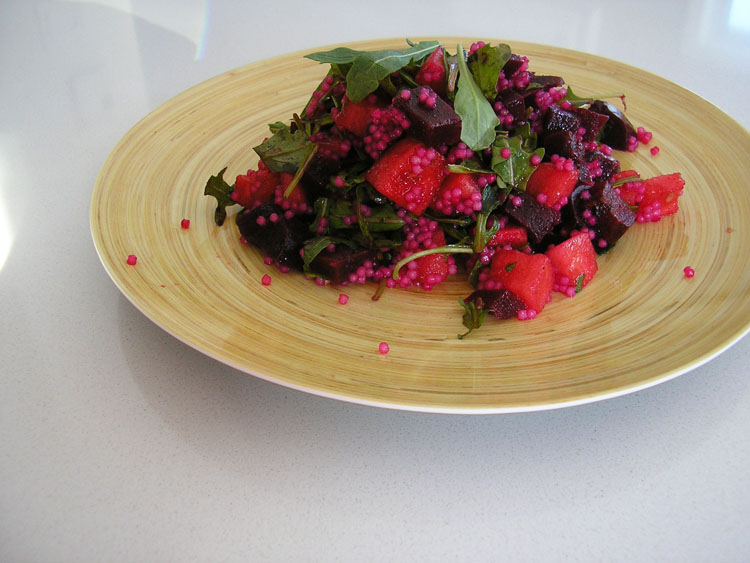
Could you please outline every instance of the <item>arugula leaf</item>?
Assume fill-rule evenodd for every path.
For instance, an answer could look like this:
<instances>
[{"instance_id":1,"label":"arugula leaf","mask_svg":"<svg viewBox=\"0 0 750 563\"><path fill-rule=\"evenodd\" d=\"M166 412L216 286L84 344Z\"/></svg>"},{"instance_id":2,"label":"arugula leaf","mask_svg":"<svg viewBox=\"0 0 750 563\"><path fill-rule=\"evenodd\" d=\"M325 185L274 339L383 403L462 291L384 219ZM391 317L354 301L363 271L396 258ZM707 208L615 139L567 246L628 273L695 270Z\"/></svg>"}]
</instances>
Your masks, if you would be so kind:
<instances>
[{"instance_id":1,"label":"arugula leaf","mask_svg":"<svg viewBox=\"0 0 750 563\"><path fill-rule=\"evenodd\" d=\"M483 251L487 244L499 230L500 224L498 221L494 221L492 227L487 229L487 221L491 213L497 208L500 203L497 193L497 189L492 185L486 185L482 192L482 210L477 216L473 247L474 253L479 253Z\"/></svg>"},{"instance_id":2,"label":"arugula leaf","mask_svg":"<svg viewBox=\"0 0 750 563\"><path fill-rule=\"evenodd\" d=\"M468 303L462 299L459 299L459 304L464 308L463 323L468 330L466 333L457 335L458 339L462 339L470 334L473 330L481 327L487 315L488 311L479 309L473 301Z\"/></svg>"},{"instance_id":3,"label":"arugula leaf","mask_svg":"<svg viewBox=\"0 0 750 563\"><path fill-rule=\"evenodd\" d=\"M454 108L462 120L461 139L468 147L474 151L482 150L490 146L495 138L495 129L500 123L491 105L475 82L473 77L463 56L463 47L459 43L457 60L459 69L457 93L455 97Z\"/></svg>"},{"instance_id":4,"label":"arugula leaf","mask_svg":"<svg viewBox=\"0 0 750 563\"><path fill-rule=\"evenodd\" d=\"M386 79L390 74L424 58L435 50L440 44L436 41L425 41L408 48L397 50L393 49L370 52L362 52L355 58L346 76L347 90L347 96L354 102L358 102L377 89L382 80Z\"/></svg>"},{"instance_id":5,"label":"arugula leaf","mask_svg":"<svg viewBox=\"0 0 750 563\"><path fill-rule=\"evenodd\" d=\"M538 155L541 159L544 154L544 148L538 148L531 153L523 148L523 140L520 136L508 137L504 135L498 135L492 146L491 168L506 185L506 190L514 189L525 191L527 180L536 168L531 164L530 160L533 155ZM501 153L504 148L510 149L511 154L509 158L503 158Z\"/></svg>"},{"instance_id":6,"label":"arugula leaf","mask_svg":"<svg viewBox=\"0 0 750 563\"><path fill-rule=\"evenodd\" d=\"M206 184L203 195L216 197L217 203L217 207L214 214L214 220L217 226L222 226L227 216L226 208L236 204L230 197L235 187L230 185L222 178L227 168L226 167L217 174L210 177Z\"/></svg>"},{"instance_id":7,"label":"arugula leaf","mask_svg":"<svg viewBox=\"0 0 750 563\"><path fill-rule=\"evenodd\" d=\"M452 173L465 174L481 173L492 174L492 171L484 169L478 161L474 159L469 159L467 160L463 160L461 164L448 164L448 171Z\"/></svg>"},{"instance_id":8,"label":"arugula leaf","mask_svg":"<svg viewBox=\"0 0 750 563\"><path fill-rule=\"evenodd\" d=\"M332 50L317 52L305 55L304 57L321 63L340 64L345 64L353 62L356 58L365 52L345 47L339 47Z\"/></svg>"},{"instance_id":9,"label":"arugula leaf","mask_svg":"<svg viewBox=\"0 0 750 563\"><path fill-rule=\"evenodd\" d=\"M262 143L253 148L264 163L272 172L285 172L293 175L305 162L315 146L302 131L298 129L293 134L288 126L281 128L276 124L276 132Z\"/></svg>"},{"instance_id":10,"label":"arugula leaf","mask_svg":"<svg viewBox=\"0 0 750 563\"><path fill-rule=\"evenodd\" d=\"M511 56L511 48L506 44L501 44L494 46L487 44L475 52L475 59L470 64L471 71L476 81L477 85L487 99L492 100L497 96L497 84L500 73Z\"/></svg>"}]
</instances>

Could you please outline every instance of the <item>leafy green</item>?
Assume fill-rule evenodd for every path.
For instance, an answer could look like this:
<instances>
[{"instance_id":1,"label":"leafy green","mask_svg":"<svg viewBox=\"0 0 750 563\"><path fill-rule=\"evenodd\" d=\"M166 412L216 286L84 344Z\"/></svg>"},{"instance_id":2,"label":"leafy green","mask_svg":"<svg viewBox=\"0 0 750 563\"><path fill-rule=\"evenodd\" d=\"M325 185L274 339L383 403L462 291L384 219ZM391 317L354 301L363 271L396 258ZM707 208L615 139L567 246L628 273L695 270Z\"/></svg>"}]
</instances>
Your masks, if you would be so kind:
<instances>
[{"instance_id":1,"label":"leafy green","mask_svg":"<svg viewBox=\"0 0 750 563\"><path fill-rule=\"evenodd\" d=\"M209 178L204 189L204 195L216 197L217 203L217 207L214 214L214 220L217 226L222 226L227 216L226 209L236 203L230 198L235 186L230 185L222 178L227 168L225 167L217 174Z\"/></svg>"},{"instance_id":2,"label":"leafy green","mask_svg":"<svg viewBox=\"0 0 750 563\"><path fill-rule=\"evenodd\" d=\"M345 47L339 47L332 50L317 52L305 55L306 58L322 63L327 63L340 65L353 62L356 58L366 52L360 51Z\"/></svg>"},{"instance_id":3,"label":"leafy green","mask_svg":"<svg viewBox=\"0 0 750 563\"><path fill-rule=\"evenodd\" d=\"M294 174L305 162L315 146L302 131L298 129L293 134L288 126L280 127L276 125L276 132L262 143L253 148L267 167L273 172L283 172Z\"/></svg>"},{"instance_id":4,"label":"leafy green","mask_svg":"<svg viewBox=\"0 0 750 563\"><path fill-rule=\"evenodd\" d=\"M490 174L493 172L486 169L475 159L466 159L468 160L463 160L461 164L449 164L447 168L450 173L465 174L481 173Z\"/></svg>"},{"instance_id":5,"label":"leafy green","mask_svg":"<svg viewBox=\"0 0 750 563\"><path fill-rule=\"evenodd\" d=\"M471 150L476 151L482 150L490 146L495 138L495 129L500 123L490 103L485 97L482 91L476 83L463 56L463 48L459 43L457 60L459 69L458 82L458 87L453 107L462 120L461 139Z\"/></svg>"},{"instance_id":6,"label":"leafy green","mask_svg":"<svg viewBox=\"0 0 750 563\"><path fill-rule=\"evenodd\" d=\"M531 164L530 160L533 155L539 155L540 161L544 154L544 148L538 148L530 152L523 148L523 140L521 136L508 137L504 135L498 135L492 146L491 168L506 185L508 189L514 189L524 191L529 177L536 168ZM508 148L511 152L510 157L506 159L501 155L503 148Z\"/></svg>"},{"instance_id":7,"label":"leafy green","mask_svg":"<svg viewBox=\"0 0 750 563\"><path fill-rule=\"evenodd\" d=\"M576 278L575 285L575 292L578 293L582 290L583 286L583 283L585 279L585 275L586 274L582 273Z\"/></svg>"},{"instance_id":8,"label":"leafy green","mask_svg":"<svg viewBox=\"0 0 750 563\"><path fill-rule=\"evenodd\" d=\"M482 193L482 210L477 216L473 247L475 253L482 252L488 243L499 230L500 223L496 221L492 223L492 227L487 229L487 221L489 216L498 206L500 202L498 197L497 189L491 184L484 187Z\"/></svg>"},{"instance_id":9,"label":"leafy green","mask_svg":"<svg viewBox=\"0 0 750 563\"><path fill-rule=\"evenodd\" d=\"M381 82L392 74L411 64L422 60L436 49L440 43L436 41L423 41L404 49L392 49L376 51L359 51L342 47L328 51L309 54L305 57L324 63L333 63L338 65L352 63L346 75L347 95L353 102L358 102L377 89Z\"/></svg>"},{"instance_id":10,"label":"leafy green","mask_svg":"<svg viewBox=\"0 0 750 563\"><path fill-rule=\"evenodd\" d=\"M464 308L463 325L469 330L466 333L457 335L459 339L462 339L470 334L473 330L481 327L487 315L488 311L479 309L474 302L467 302L463 299L459 299L459 304Z\"/></svg>"},{"instance_id":11,"label":"leafy green","mask_svg":"<svg viewBox=\"0 0 750 563\"><path fill-rule=\"evenodd\" d=\"M508 263L504 268L506 272L512 272L515 268L517 264L517 261L513 261L515 262Z\"/></svg>"},{"instance_id":12,"label":"leafy green","mask_svg":"<svg viewBox=\"0 0 750 563\"><path fill-rule=\"evenodd\" d=\"M492 100L497 96L497 84L500 73L505 65L511 57L511 48L505 44L500 44L494 47L488 44L477 50L470 65L472 73L477 85L487 99Z\"/></svg>"}]
</instances>

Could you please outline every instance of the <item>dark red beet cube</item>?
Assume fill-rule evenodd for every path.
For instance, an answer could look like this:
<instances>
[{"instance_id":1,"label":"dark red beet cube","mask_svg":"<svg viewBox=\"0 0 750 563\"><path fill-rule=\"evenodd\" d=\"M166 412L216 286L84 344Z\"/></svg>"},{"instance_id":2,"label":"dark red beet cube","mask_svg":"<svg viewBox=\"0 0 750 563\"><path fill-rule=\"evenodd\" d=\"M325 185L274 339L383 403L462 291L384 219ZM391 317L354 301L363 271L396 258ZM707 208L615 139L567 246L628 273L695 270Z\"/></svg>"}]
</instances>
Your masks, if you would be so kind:
<instances>
[{"instance_id":1,"label":"dark red beet cube","mask_svg":"<svg viewBox=\"0 0 750 563\"><path fill-rule=\"evenodd\" d=\"M581 118L572 112L563 109L556 105L551 105L546 111L544 115L543 126L543 132L545 136L550 133L558 131L568 131L576 134L581 124Z\"/></svg>"},{"instance_id":2,"label":"dark red beet cube","mask_svg":"<svg viewBox=\"0 0 750 563\"><path fill-rule=\"evenodd\" d=\"M573 112L581 119L581 127L585 128L586 132L585 132L582 140L585 142L590 142L594 140L602 129L609 119L607 115L595 112L585 108L573 108Z\"/></svg>"},{"instance_id":3,"label":"dark red beet cube","mask_svg":"<svg viewBox=\"0 0 750 563\"><path fill-rule=\"evenodd\" d=\"M523 96L514 90L510 89L506 89L499 94L499 99L503 104L513 118L520 121L526 119L526 105Z\"/></svg>"},{"instance_id":4,"label":"dark red beet cube","mask_svg":"<svg viewBox=\"0 0 750 563\"><path fill-rule=\"evenodd\" d=\"M339 284L349 280L349 275L355 272L366 260L374 261L376 257L376 252L364 249L352 249L344 245L338 244L333 251L324 250L317 255L312 261L309 266L310 270L335 284Z\"/></svg>"},{"instance_id":5,"label":"dark red beet cube","mask_svg":"<svg viewBox=\"0 0 750 563\"><path fill-rule=\"evenodd\" d=\"M479 290L475 291L465 299L465 302L470 302L474 303L477 309L491 312L496 318L505 319L515 317L519 311L526 309L526 305L523 300L511 291L506 289L499 290Z\"/></svg>"},{"instance_id":6,"label":"dark red beet cube","mask_svg":"<svg viewBox=\"0 0 750 563\"><path fill-rule=\"evenodd\" d=\"M461 133L461 119L451 106L438 95L435 99L435 104L433 108L419 101L420 91L426 86L421 86L409 90L408 98L400 94L393 98L393 106L403 112L410 123L409 135L421 141L427 146L436 147L443 145L453 145L459 142Z\"/></svg>"},{"instance_id":7,"label":"dark red beet cube","mask_svg":"<svg viewBox=\"0 0 750 563\"><path fill-rule=\"evenodd\" d=\"M273 258L280 266L284 266L298 270L302 270L302 260L300 252L306 239L310 237L310 232L306 223L296 216L286 219L283 211L277 204L265 203L256 207L251 211L239 214L236 221L240 232L247 242L256 247L267 256Z\"/></svg>"},{"instance_id":8,"label":"dark red beet cube","mask_svg":"<svg viewBox=\"0 0 750 563\"><path fill-rule=\"evenodd\" d=\"M588 191L588 196L582 197L578 187L572 196L573 202L573 208L577 224L581 227L592 229L595 233L594 245L596 252L601 253L607 251L622 237L635 220L635 214L615 191L610 182L602 180L596 182Z\"/></svg>"},{"instance_id":9,"label":"dark red beet cube","mask_svg":"<svg viewBox=\"0 0 750 563\"><path fill-rule=\"evenodd\" d=\"M619 150L627 150L630 137L637 137L636 131L632 124L624 114L616 107L604 101L598 100L589 105L589 109L594 112L607 116L608 119L601 131L599 140L613 148Z\"/></svg>"},{"instance_id":10,"label":"dark red beet cube","mask_svg":"<svg viewBox=\"0 0 750 563\"><path fill-rule=\"evenodd\" d=\"M541 242L544 237L552 231L556 224L560 223L560 212L552 208L550 208L538 202L535 196L524 192L517 192L513 191L503 205L504 212L522 226L528 231L531 242L536 243Z\"/></svg>"}]
</instances>

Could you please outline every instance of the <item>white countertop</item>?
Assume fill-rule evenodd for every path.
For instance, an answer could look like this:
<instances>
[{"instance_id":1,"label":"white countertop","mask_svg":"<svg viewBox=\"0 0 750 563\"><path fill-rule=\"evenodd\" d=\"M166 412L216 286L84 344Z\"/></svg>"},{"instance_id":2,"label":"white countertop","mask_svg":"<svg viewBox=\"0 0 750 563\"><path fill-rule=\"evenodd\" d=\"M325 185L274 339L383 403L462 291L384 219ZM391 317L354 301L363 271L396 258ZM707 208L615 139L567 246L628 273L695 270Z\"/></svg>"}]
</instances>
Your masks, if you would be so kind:
<instances>
[{"instance_id":1,"label":"white countertop","mask_svg":"<svg viewBox=\"0 0 750 563\"><path fill-rule=\"evenodd\" d=\"M515 415L457 416L393 411L324 399L253 378L200 354L162 331L120 294L99 263L89 232L89 202L97 173L116 142L144 115L184 89L227 70L274 55L330 44L370 38L458 35L544 43L599 54L646 69L692 89L750 128L750 4L742 0L603 2L432 2L428 6L384 0L367 9L353 2L239 2L200 0L5 1L0 2L0 431L0 559L7 561L261 561L504 560L737 561L750 559L750 385L750 340L746 337L702 367L656 387L614 399L566 409Z\"/></svg>"}]
</instances>

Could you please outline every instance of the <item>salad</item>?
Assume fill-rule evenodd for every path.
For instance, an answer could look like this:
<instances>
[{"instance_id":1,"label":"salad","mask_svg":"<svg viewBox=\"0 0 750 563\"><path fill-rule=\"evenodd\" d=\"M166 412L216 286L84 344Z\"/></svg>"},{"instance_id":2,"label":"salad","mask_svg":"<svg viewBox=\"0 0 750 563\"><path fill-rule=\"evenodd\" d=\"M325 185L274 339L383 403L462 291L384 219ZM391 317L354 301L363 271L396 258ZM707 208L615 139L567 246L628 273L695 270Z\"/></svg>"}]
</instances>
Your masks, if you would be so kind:
<instances>
[{"instance_id":1,"label":"salad","mask_svg":"<svg viewBox=\"0 0 750 563\"><path fill-rule=\"evenodd\" d=\"M216 199L215 223L222 226L232 205L242 206L235 217L242 241L258 248L280 271L301 271L319 284L377 284L373 300L390 288L430 290L455 274L467 279L467 296L459 301L467 334L481 326L488 314L500 318L535 319L556 292L573 298L589 284L597 272L597 255L611 250L632 224L653 222L676 212L684 184L679 172L646 179L633 170L622 170L614 151L634 151L652 138L643 127L636 128L608 96L578 97L561 77L533 73L526 57L513 53L508 45L476 42L466 51L460 43L453 54L437 41L424 41L399 49L366 52L342 47L305 56L330 67L303 109L288 121L269 124L269 136L254 148L260 159L257 167L237 176L231 185L223 178L226 168L208 179L203 193Z\"/></svg>"}]
</instances>

